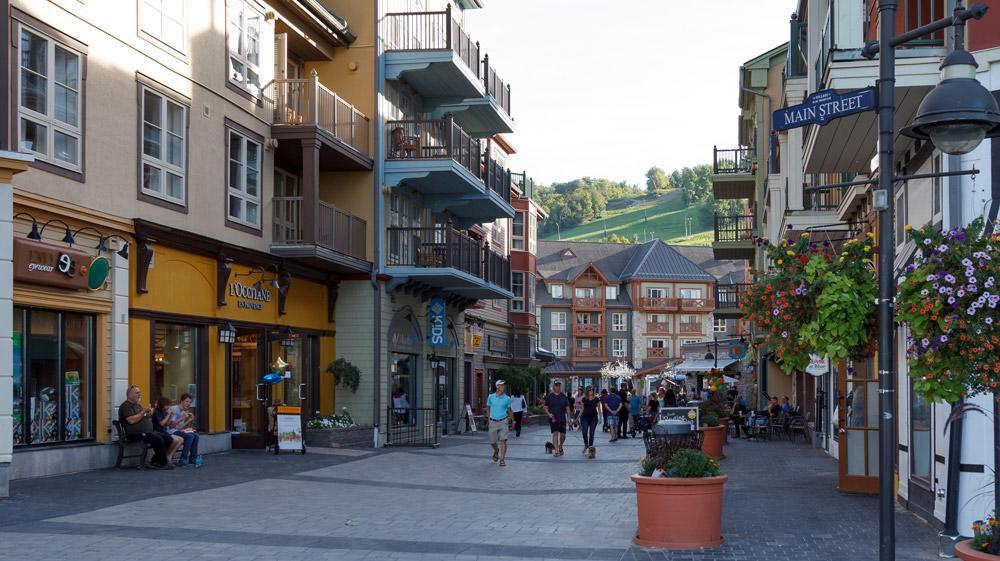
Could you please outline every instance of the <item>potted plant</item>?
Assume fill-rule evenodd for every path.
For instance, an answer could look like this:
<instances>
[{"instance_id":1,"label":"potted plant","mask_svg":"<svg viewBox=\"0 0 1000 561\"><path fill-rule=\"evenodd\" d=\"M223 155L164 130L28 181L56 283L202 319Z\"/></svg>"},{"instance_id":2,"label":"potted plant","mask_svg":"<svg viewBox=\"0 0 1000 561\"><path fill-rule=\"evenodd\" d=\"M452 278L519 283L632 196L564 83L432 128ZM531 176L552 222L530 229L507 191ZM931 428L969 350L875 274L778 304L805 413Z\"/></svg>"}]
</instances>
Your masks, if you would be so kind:
<instances>
[{"instance_id":1,"label":"potted plant","mask_svg":"<svg viewBox=\"0 0 1000 561\"><path fill-rule=\"evenodd\" d=\"M701 450L713 459L718 460L724 458L723 446L725 442L726 431L726 427L721 425L720 420L716 412L712 411L700 415L702 437L701 442Z\"/></svg>"},{"instance_id":2,"label":"potted plant","mask_svg":"<svg viewBox=\"0 0 1000 561\"><path fill-rule=\"evenodd\" d=\"M322 415L318 410L308 422L305 438L308 447L371 447L372 439L371 426L358 426L345 406L340 414Z\"/></svg>"},{"instance_id":3,"label":"potted plant","mask_svg":"<svg viewBox=\"0 0 1000 561\"><path fill-rule=\"evenodd\" d=\"M348 361L343 358L338 358L328 365L325 371L335 376L335 383L346 388L350 389L352 393L356 393L360 383L360 369Z\"/></svg>"},{"instance_id":4,"label":"potted plant","mask_svg":"<svg viewBox=\"0 0 1000 561\"><path fill-rule=\"evenodd\" d=\"M956 546L956 554L964 561L997 561L1000 557L1000 529L996 516L998 512L994 511L993 515L984 521L977 521L972 527L974 534L973 538L960 542Z\"/></svg>"},{"instance_id":5,"label":"potted plant","mask_svg":"<svg viewBox=\"0 0 1000 561\"><path fill-rule=\"evenodd\" d=\"M634 542L639 546L678 549L718 547L724 542L721 532L723 488L728 477L720 474L718 463L699 450L687 448L668 452L642 460L640 473L630 477L636 485L638 528Z\"/></svg>"}]
</instances>

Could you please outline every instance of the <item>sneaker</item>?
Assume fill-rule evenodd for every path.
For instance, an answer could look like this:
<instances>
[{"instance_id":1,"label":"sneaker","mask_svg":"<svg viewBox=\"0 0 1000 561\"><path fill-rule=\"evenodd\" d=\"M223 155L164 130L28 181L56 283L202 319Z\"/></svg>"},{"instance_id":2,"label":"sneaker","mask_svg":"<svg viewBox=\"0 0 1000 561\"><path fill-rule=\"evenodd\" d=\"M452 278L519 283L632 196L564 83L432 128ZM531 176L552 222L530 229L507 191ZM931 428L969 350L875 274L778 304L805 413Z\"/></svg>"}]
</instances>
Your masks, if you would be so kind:
<instances>
[{"instance_id":1,"label":"sneaker","mask_svg":"<svg viewBox=\"0 0 1000 561\"><path fill-rule=\"evenodd\" d=\"M177 466L185 466L189 464L189 461L185 459L181 459L177 462Z\"/></svg>"}]
</instances>

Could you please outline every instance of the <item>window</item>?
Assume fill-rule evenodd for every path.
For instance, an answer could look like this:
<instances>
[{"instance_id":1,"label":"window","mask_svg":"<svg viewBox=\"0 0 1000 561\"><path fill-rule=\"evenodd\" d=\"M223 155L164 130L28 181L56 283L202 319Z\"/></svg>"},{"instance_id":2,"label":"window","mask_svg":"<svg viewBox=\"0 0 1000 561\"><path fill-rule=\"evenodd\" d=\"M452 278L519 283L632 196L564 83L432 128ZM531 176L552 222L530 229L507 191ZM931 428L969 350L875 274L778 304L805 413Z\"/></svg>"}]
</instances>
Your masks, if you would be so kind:
<instances>
[{"instance_id":1,"label":"window","mask_svg":"<svg viewBox=\"0 0 1000 561\"><path fill-rule=\"evenodd\" d=\"M191 408L196 420L204 425L205 419L199 416L199 390L200 356L199 351L200 331L198 327L156 322L154 330L153 373L149 399L155 399L161 396L169 398L174 406L178 403L183 395L188 394L192 396Z\"/></svg>"},{"instance_id":2,"label":"window","mask_svg":"<svg viewBox=\"0 0 1000 561\"><path fill-rule=\"evenodd\" d=\"M564 285L560 284L551 284L550 287L550 291L552 298L559 299L564 298Z\"/></svg>"},{"instance_id":3,"label":"window","mask_svg":"<svg viewBox=\"0 0 1000 561\"><path fill-rule=\"evenodd\" d=\"M714 319L713 327L713 331L717 333L723 333L727 332L727 319Z\"/></svg>"},{"instance_id":4,"label":"window","mask_svg":"<svg viewBox=\"0 0 1000 561\"><path fill-rule=\"evenodd\" d=\"M185 206L186 190L185 182L186 172L186 141L187 111L186 107L158 93L142 86L142 154L141 158L142 172L142 193L167 200Z\"/></svg>"},{"instance_id":5,"label":"window","mask_svg":"<svg viewBox=\"0 0 1000 561\"><path fill-rule=\"evenodd\" d=\"M567 312L553 312L551 315L551 329L563 331L567 329Z\"/></svg>"},{"instance_id":6,"label":"window","mask_svg":"<svg viewBox=\"0 0 1000 561\"><path fill-rule=\"evenodd\" d=\"M534 308L535 298L535 275L532 273L525 273L525 277L527 297L527 301L523 309L526 310L530 310Z\"/></svg>"},{"instance_id":7,"label":"window","mask_svg":"<svg viewBox=\"0 0 1000 561\"><path fill-rule=\"evenodd\" d=\"M260 227L260 161L261 147L259 143L231 129L228 134L228 147L229 157L227 210L229 219L237 223L256 228Z\"/></svg>"},{"instance_id":8,"label":"window","mask_svg":"<svg viewBox=\"0 0 1000 561\"><path fill-rule=\"evenodd\" d=\"M229 65L229 81L255 96L260 92L260 43L261 23L264 16L249 2L238 0L229 0L227 3L228 19Z\"/></svg>"},{"instance_id":9,"label":"window","mask_svg":"<svg viewBox=\"0 0 1000 561\"><path fill-rule=\"evenodd\" d=\"M506 254L505 233L503 225L503 222L498 220L494 222L491 228L491 249L497 253L502 255Z\"/></svg>"},{"instance_id":10,"label":"window","mask_svg":"<svg viewBox=\"0 0 1000 561\"><path fill-rule=\"evenodd\" d=\"M658 288L648 287L646 290L646 296L650 298L664 298L668 297L668 290L664 288Z\"/></svg>"},{"instance_id":11,"label":"window","mask_svg":"<svg viewBox=\"0 0 1000 561\"><path fill-rule=\"evenodd\" d=\"M552 338L552 352L557 356L567 356L567 338Z\"/></svg>"},{"instance_id":12,"label":"window","mask_svg":"<svg viewBox=\"0 0 1000 561\"><path fill-rule=\"evenodd\" d=\"M533 213L529 213L528 218L528 252L532 254L537 254L537 216Z\"/></svg>"},{"instance_id":13,"label":"window","mask_svg":"<svg viewBox=\"0 0 1000 561\"><path fill-rule=\"evenodd\" d=\"M620 313L616 312L611 314L612 324L612 331L619 332L623 332L627 330L626 323L626 313Z\"/></svg>"},{"instance_id":14,"label":"window","mask_svg":"<svg viewBox=\"0 0 1000 561\"><path fill-rule=\"evenodd\" d=\"M605 286L605 298L608 300L617 300L618 296L618 286Z\"/></svg>"},{"instance_id":15,"label":"window","mask_svg":"<svg viewBox=\"0 0 1000 561\"><path fill-rule=\"evenodd\" d=\"M520 212L516 212L512 225L512 249L523 251L525 248L524 213Z\"/></svg>"},{"instance_id":16,"label":"window","mask_svg":"<svg viewBox=\"0 0 1000 561\"><path fill-rule=\"evenodd\" d=\"M595 298L596 292L593 287L577 287L574 292L576 298Z\"/></svg>"},{"instance_id":17,"label":"window","mask_svg":"<svg viewBox=\"0 0 1000 561\"><path fill-rule=\"evenodd\" d=\"M666 344L664 339L649 339L649 348L665 348Z\"/></svg>"},{"instance_id":18,"label":"window","mask_svg":"<svg viewBox=\"0 0 1000 561\"><path fill-rule=\"evenodd\" d=\"M942 177L934 177L932 180L932 199L931 203L932 211L932 217L936 219L941 214L942 206ZM935 154L932 160L932 173L941 173L941 154Z\"/></svg>"},{"instance_id":19,"label":"window","mask_svg":"<svg viewBox=\"0 0 1000 561\"><path fill-rule=\"evenodd\" d=\"M905 228L907 221L907 212L906 205L907 201L905 189L901 189L896 195L895 210L895 227L896 239L895 241L897 246L901 245L905 243L907 234Z\"/></svg>"},{"instance_id":20,"label":"window","mask_svg":"<svg viewBox=\"0 0 1000 561\"><path fill-rule=\"evenodd\" d=\"M627 350L627 339L617 338L612 340L612 356L617 357L625 357Z\"/></svg>"},{"instance_id":21,"label":"window","mask_svg":"<svg viewBox=\"0 0 1000 561\"><path fill-rule=\"evenodd\" d=\"M185 52L185 0L142 0L140 17L142 31L154 37L168 46L180 52Z\"/></svg>"},{"instance_id":22,"label":"window","mask_svg":"<svg viewBox=\"0 0 1000 561\"><path fill-rule=\"evenodd\" d=\"M525 273L516 271L512 273L512 288L513 298L511 301L511 311L525 311L525 284L524 286Z\"/></svg>"},{"instance_id":23,"label":"window","mask_svg":"<svg viewBox=\"0 0 1000 561\"><path fill-rule=\"evenodd\" d=\"M82 129L81 125L82 107L81 55L26 27L20 29L19 54L18 129L18 145L21 151L33 153L38 159L74 170L81 170Z\"/></svg>"},{"instance_id":24,"label":"window","mask_svg":"<svg viewBox=\"0 0 1000 561\"><path fill-rule=\"evenodd\" d=\"M911 430L909 451L911 466L911 477L919 479L929 485L933 455L932 450L933 433L931 429L931 406L916 393L912 391L913 386L911 382L910 401L910 422Z\"/></svg>"},{"instance_id":25,"label":"window","mask_svg":"<svg viewBox=\"0 0 1000 561\"><path fill-rule=\"evenodd\" d=\"M703 298L703 293L702 289L698 288L681 288L680 291L680 299L699 299Z\"/></svg>"},{"instance_id":26,"label":"window","mask_svg":"<svg viewBox=\"0 0 1000 561\"><path fill-rule=\"evenodd\" d=\"M93 315L22 308L13 308L13 442L15 446L76 441L93 438L94 407L95 321Z\"/></svg>"}]
</instances>

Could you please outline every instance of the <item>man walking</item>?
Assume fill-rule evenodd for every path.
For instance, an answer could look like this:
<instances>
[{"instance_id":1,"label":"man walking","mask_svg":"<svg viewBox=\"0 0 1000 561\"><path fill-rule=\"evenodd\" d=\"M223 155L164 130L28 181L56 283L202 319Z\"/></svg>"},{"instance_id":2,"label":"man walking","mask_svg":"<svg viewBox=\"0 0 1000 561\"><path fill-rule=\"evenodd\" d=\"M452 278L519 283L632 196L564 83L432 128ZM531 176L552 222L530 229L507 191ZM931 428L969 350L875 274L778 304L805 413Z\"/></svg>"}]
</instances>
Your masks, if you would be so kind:
<instances>
[{"instance_id":1,"label":"man walking","mask_svg":"<svg viewBox=\"0 0 1000 561\"><path fill-rule=\"evenodd\" d=\"M565 440L567 428L567 420L570 415L570 403L568 397L562 393L562 386L560 380L555 380L552 385L552 390L546 397L544 401L544 408L550 420L550 426L552 435L553 453L554 457L563 455L563 445Z\"/></svg>"},{"instance_id":2,"label":"man walking","mask_svg":"<svg viewBox=\"0 0 1000 561\"><path fill-rule=\"evenodd\" d=\"M614 392L609 392L604 401L605 419L608 424L611 435L610 442L614 442L618 440L618 426L619 416L622 406L622 401L619 395Z\"/></svg>"},{"instance_id":3,"label":"man walking","mask_svg":"<svg viewBox=\"0 0 1000 561\"><path fill-rule=\"evenodd\" d=\"M496 380L496 392L488 396L486 404L489 416L488 431L489 442L493 450L493 462L499 461L499 466L506 466L505 459L507 449L508 429L508 421L512 415L511 408L511 398L505 394L505 380Z\"/></svg>"},{"instance_id":4,"label":"man walking","mask_svg":"<svg viewBox=\"0 0 1000 561\"><path fill-rule=\"evenodd\" d=\"M621 407L619 411L619 437L623 439L627 439L629 420L629 400L628 385L625 383L621 383L618 395L621 401Z\"/></svg>"},{"instance_id":5,"label":"man walking","mask_svg":"<svg viewBox=\"0 0 1000 561\"><path fill-rule=\"evenodd\" d=\"M631 435L634 439L640 426L640 419L642 411L642 398L637 390L629 397L629 411L631 418Z\"/></svg>"}]
</instances>

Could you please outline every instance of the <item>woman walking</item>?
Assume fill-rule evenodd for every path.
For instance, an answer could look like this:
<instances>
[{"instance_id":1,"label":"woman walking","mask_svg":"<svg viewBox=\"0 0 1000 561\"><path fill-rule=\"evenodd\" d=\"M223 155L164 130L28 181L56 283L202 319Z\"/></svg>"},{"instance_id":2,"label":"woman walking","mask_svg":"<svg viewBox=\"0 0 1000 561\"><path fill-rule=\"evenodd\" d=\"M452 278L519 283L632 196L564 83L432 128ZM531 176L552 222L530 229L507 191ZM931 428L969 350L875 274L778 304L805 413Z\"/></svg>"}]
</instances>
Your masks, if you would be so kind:
<instances>
[{"instance_id":1,"label":"woman walking","mask_svg":"<svg viewBox=\"0 0 1000 561\"><path fill-rule=\"evenodd\" d=\"M580 428L580 417L583 409L583 405L582 401L586 394L583 388L578 388L572 401L573 403L573 412L571 421L571 428L575 427Z\"/></svg>"},{"instance_id":2,"label":"woman walking","mask_svg":"<svg viewBox=\"0 0 1000 561\"><path fill-rule=\"evenodd\" d=\"M584 444L584 448L583 453L592 459L596 452L594 445L594 440L596 429L598 422L598 413L600 409L601 403L600 399L595 395L593 387L588 386L584 397L579 400L582 406L580 417L581 428Z\"/></svg>"},{"instance_id":3,"label":"woman walking","mask_svg":"<svg viewBox=\"0 0 1000 561\"><path fill-rule=\"evenodd\" d=\"M510 408L513 414L514 421L515 437L519 437L521 433L523 415L526 408L526 400L519 387L515 387L512 391Z\"/></svg>"}]
</instances>

